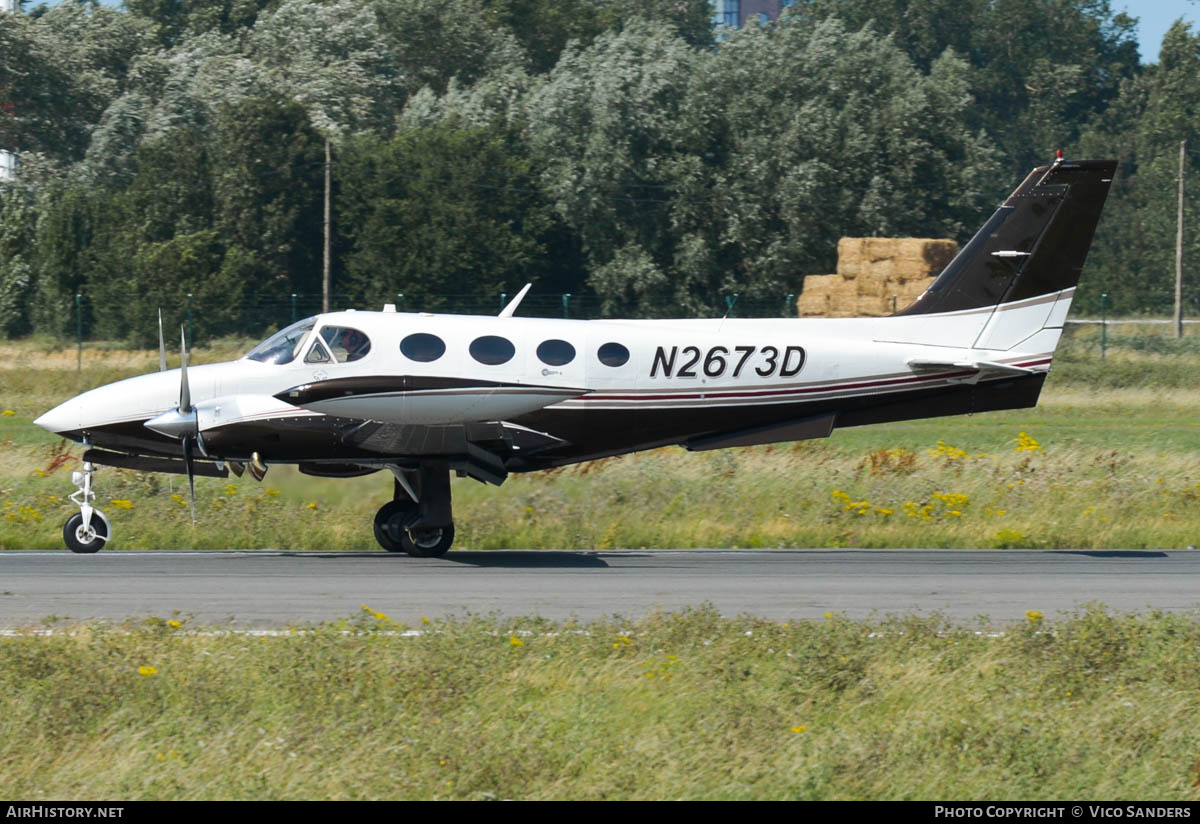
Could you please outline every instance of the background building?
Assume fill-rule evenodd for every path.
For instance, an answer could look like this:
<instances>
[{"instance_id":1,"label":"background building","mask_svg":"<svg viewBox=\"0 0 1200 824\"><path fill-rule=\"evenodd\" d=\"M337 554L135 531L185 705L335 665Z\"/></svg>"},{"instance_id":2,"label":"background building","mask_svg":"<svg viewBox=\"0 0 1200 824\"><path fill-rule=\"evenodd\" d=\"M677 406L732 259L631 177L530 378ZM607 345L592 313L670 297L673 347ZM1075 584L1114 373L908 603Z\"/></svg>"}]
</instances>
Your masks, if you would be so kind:
<instances>
[{"instance_id":1,"label":"background building","mask_svg":"<svg viewBox=\"0 0 1200 824\"><path fill-rule=\"evenodd\" d=\"M713 24L719 26L739 27L754 23L765 23L778 18L783 8L792 4L795 0L713 0Z\"/></svg>"},{"instance_id":2,"label":"background building","mask_svg":"<svg viewBox=\"0 0 1200 824\"><path fill-rule=\"evenodd\" d=\"M0 149L0 182L8 181L12 179L15 171L16 157L14 153ZM18 0L0 0L0 13L8 12L19 13L19 4ZM4 102L0 101L0 106Z\"/></svg>"}]
</instances>

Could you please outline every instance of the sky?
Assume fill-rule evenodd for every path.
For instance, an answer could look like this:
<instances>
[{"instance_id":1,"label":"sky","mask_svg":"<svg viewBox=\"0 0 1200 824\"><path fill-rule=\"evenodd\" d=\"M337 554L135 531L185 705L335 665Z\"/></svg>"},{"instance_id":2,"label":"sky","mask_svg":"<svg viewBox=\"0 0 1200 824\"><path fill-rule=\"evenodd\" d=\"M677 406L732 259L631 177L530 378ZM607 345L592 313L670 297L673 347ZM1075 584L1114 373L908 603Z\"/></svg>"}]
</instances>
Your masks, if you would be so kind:
<instances>
[{"instance_id":1,"label":"sky","mask_svg":"<svg viewBox=\"0 0 1200 824\"><path fill-rule=\"evenodd\" d=\"M1114 0L1111 7L1116 11L1123 10L1128 14L1139 19L1138 34L1140 56L1143 63L1157 63L1162 38L1176 19L1182 18L1187 22L1200 23L1200 4L1191 0L1136 0L1129 2L1122 0Z\"/></svg>"}]
</instances>

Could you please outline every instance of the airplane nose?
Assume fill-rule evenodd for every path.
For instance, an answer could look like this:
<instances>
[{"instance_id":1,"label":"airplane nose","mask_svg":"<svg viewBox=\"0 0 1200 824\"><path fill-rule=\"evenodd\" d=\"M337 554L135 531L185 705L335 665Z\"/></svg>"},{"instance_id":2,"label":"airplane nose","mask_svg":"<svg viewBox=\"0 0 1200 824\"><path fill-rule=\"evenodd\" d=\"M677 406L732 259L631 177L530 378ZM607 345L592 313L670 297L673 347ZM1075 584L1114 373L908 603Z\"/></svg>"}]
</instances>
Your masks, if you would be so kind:
<instances>
[{"instance_id":1,"label":"airplane nose","mask_svg":"<svg viewBox=\"0 0 1200 824\"><path fill-rule=\"evenodd\" d=\"M35 424L55 434L64 433L78 429L81 424L80 415L80 408L76 400L72 399L58 406L34 420Z\"/></svg>"}]
</instances>

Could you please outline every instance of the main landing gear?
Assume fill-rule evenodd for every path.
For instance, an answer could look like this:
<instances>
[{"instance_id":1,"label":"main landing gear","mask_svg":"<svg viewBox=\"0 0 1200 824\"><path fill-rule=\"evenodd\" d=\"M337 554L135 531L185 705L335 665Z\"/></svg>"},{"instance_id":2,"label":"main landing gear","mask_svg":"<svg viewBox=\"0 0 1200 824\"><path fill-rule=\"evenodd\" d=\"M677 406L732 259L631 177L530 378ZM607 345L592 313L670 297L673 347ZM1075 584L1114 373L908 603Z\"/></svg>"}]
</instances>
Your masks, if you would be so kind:
<instances>
[{"instance_id":1,"label":"main landing gear","mask_svg":"<svg viewBox=\"0 0 1200 824\"><path fill-rule=\"evenodd\" d=\"M422 463L417 470L390 467L394 475L394 499L381 507L374 518L374 534L380 545L389 552L404 552L416 557L433 557L445 554L451 548L455 532L453 524L448 464L437 462Z\"/></svg>"},{"instance_id":2,"label":"main landing gear","mask_svg":"<svg viewBox=\"0 0 1200 824\"><path fill-rule=\"evenodd\" d=\"M76 553L94 553L103 548L110 536L110 528L106 516L92 505L96 495L91 487L91 480L95 467L91 462L84 462L82 471L73 471L72 481L78 489L68 497L80 507L80 513L71 516L63 526L63 537L68 549Z\"/></svg>"}]
</instances>

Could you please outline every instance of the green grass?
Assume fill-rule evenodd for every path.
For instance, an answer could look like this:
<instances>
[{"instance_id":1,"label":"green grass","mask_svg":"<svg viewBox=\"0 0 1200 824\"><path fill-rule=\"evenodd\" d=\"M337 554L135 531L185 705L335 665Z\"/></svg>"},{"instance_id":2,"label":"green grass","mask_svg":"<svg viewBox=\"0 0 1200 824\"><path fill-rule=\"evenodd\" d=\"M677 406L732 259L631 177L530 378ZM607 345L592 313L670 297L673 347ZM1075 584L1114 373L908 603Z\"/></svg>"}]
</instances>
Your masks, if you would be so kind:
<instances>
[{"instance_id":1,"label":"green grass","mask_svg":"<svg viewBox=\"0 0 1200 824\"><path fill-rule=\"evenodd\" d=\"M61 628L55 636L0 638L0 784L7 796L27 799L299 799L303 798L728 799L1196 800L1200 749L1200 626L1192 615L1117 616L1096 608L1055 622L1032 619L997 636L935 617L776 623L750 618L725 619L704 608L627 623L617 619L580 624L470 617L424 624L418 637L402 637L388 618L365 612L356 620L269 638L194 633L186 620L176 629L160 618L133 625L88 624Z\"/></svg>"},{"instance_id":2,"label":"green grass","mask_svg":"<svg viewBox=\"0 0 1200 824\"><path fill-rule=\"evenodd\" d=\"M973 547L1182 548L1200 543L1200 435L1197 337L1177 342L1154 332L1123 338L1114 331L1104 364L1098 359L1096 330L1086 329L1067 338L1038 408L838 430L827 440L693 454L672 448L511 478L500 490L464 480L454 482L458 546L471 548L810 547ZM391 491L385 474L350 480L313 479L283 466L273 467L266 481L198 479L197 523L191 526L183 479L107 469L98 474L99 504L115 522L113 548L211 548L374 549L369 522ZM99 348L86 351L83 378L76 376L73 350L56 353L28 342L0 348L0 460L0 549L58 548L61 524L74 508L65 498L78 446L68 452L32 423L32 418L84 387L155 368L156 354ZM231 341L196 353L199 362L232 357L245 344ZM1037 448L1019 449L1021 432L1034 439Z\"/></svg>"}]
</instances>

